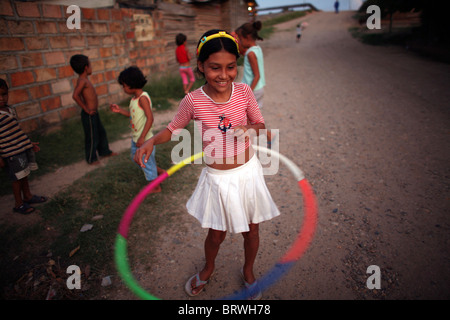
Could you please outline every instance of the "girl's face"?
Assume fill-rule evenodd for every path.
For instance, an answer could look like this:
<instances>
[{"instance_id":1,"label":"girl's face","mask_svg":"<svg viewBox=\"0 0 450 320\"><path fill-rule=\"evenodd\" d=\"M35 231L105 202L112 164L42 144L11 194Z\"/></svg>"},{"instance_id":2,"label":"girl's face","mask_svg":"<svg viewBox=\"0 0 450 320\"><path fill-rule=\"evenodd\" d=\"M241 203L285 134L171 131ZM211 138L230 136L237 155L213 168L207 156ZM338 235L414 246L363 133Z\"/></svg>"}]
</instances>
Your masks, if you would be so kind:
<instances>
[{"instance_id":1,"label":"girl's face","mask_svg":"<svg viewBox=\"0 0 450 320\"><path fill-rule=\"evenodd\" d=\"M134 90L130 88L127 84L124 83L122 84L124 92L127 94L132 95L134 94Z\"/></svg>"},{"instance_id":2,"label":"girl's face","mask_svg":"<svg viewBox=\"0 0 450 320\"><path fill-rule=\"evenodd\" d=\"M211 54L205 62L198 62L198 68L205 76L207 83L205 87L209 96L212 98L216 98L217 101L223 102L228 100L231 93L232 83L237 75L237 61L236 56L224 50Z\"/></svg>"},{"instance_id":3,"label":"girl's face","mask_svg":"<svg viewBox=\"0 0 450 320\"><path fill-rule=\"evenodd\" d=\"M7 106L8 100L8 90L5 88L0 88L0 108L3 108Z\"/></svg>"}]
</instances>

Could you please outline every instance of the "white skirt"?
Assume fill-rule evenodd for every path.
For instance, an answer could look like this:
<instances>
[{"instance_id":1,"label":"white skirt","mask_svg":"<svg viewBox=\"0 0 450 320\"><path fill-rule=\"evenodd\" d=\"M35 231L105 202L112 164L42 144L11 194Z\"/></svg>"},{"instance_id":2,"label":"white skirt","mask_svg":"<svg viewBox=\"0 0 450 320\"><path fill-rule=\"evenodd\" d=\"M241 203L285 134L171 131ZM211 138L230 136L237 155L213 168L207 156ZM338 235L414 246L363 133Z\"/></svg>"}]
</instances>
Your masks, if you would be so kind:
<instances>
[{"instance_id":1,"label":"white skirt","mask_svg":"<svg viewBox=\"0 0 450 320\"><path fill-rule=\"evenodd\" d=\"M255 154L247 163L236 168L228 170L218 170L207 166L202 171L196 188L186 205L188 212L198 220L203 228L211 228L215 230L226 231L233 233L249 232L249 224L257 224L264 221L269 220L281 214L272 198L264 180L263 169L259 160Z\"/></svg>"}]
</instances>

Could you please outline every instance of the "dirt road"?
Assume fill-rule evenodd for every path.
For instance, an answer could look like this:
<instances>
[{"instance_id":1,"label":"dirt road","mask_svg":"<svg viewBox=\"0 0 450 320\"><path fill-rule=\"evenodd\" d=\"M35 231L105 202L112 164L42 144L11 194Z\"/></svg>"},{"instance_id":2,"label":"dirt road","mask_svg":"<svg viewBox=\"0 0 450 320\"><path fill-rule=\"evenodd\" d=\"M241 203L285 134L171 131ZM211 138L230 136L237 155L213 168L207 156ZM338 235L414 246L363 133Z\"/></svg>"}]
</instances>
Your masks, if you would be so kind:
<instances>
[{"instance_id":1,"label":"dirt road","mask_svg":"<svg viewBox=\"0 0 450 320\"><path fill-rule=\"evenodd\" d=\"M264 51L267 83L263 113L268 127L280 130L280 152L296 162L314 188L318 203L319 219L312 245L286 276L263 293L264 299L450 299L450 225L449 221L450 183L450 90L450 66L420 58L400 48L366 46L352 38L347 28L352 24L351 11L338 14L321 12L280 25L270 40L261 42ZM132 262L133 273L144 288L162 299L187 299L184 289L185 281L203 266L203 243L206 233L191 216L184 214L175 223L160 232L161 239L153 265ZM265 179L283 215L260 226L261 241L256 266L258 276L265 274L289 248L301 225L303 214L301 196L287 168L281 167L277 174ZM215 275L203 294L194 299L212 299L221 297L241 288L239 270L243 263L242 236L228 234L218 255ZM113 286L104 289L103 299L136 299L117 278L113 276ZM372 265L380 267L381 289L373 290L366 288L367 268ZM300 43L295 43L295 25L301 21L309 22ZM145 239L140 239L139 244L145 244Z\"/></svg>"},{"instance_id":2,"label":"dirt road","mask_svg":"<svg viewBox=\"0 0 450 320\"><path fill-rule=\"evenodd\" d=\"M280 25L269 41L261 42L264 51L267 83L263 113L268 127L280 129L280 151L299 165L314 188L318 200L319 218L316 234L309 249L288 274L264 293L264 299L450 299L450 234L449 230L450 174L450 90L450 66L420 58L396 47L374 47L362 44L351 37L347 28L352 24L351 11L338 14L321 12ZM206 232L186 213L177 224L161 232L163 239L157 255L157 263L151 266L135 266L136 275L143 287L162 299L187 299L183 289L185 281L203 265L203 242ZM261 225L261 243L257 261L257 273L262 276L277 262L295 238L303 217L301 197L289 172L282 167L277 175L265 177L283 216ZM242 236L229 234L219 253L215 274L205 292L195 299L208 299L221 297L241 288L239 270L243 262ZM367 289L367 268L373 264L380 268L380 289ZM309 25L299 43L295 43L295 25L300 21L307 21ZM111 298L134 298L126 289L117 288Z\"/></svg>"}]
</instances>

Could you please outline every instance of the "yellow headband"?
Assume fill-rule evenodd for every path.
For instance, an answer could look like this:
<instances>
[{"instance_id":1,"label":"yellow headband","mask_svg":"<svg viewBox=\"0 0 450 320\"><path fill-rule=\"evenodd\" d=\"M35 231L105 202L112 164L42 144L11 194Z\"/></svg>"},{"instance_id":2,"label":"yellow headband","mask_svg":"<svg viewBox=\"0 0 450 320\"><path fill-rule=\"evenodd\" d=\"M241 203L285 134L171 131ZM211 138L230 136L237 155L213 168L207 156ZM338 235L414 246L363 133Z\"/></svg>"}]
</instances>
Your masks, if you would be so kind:
<instances>
[{"instance_id":1,"label":"yellow headband","mask_svg":"<svg viewBox=\"0 0 450 320\"><path fill-rule=\"evenodd\" d=\"M210 40L221 37L228 38L234 41L237 47L238 54L239 52L239 45L236 39L232 36L228 34L224 31L219 31L218 33L210 35L211 36L203 37L200 41L200 43L197 49L197 57L199 56L201 48L202 48L204 44Z\"/></svg>"}]
</instances>

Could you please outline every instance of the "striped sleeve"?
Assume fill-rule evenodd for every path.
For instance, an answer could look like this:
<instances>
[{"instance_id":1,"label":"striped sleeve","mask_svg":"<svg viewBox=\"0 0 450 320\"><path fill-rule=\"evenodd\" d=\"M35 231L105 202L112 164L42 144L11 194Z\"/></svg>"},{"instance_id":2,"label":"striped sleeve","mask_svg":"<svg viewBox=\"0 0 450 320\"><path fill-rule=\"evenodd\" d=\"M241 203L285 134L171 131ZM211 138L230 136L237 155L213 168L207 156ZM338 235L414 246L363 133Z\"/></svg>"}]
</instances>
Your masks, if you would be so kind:
<instances>
[{"instance_id":1,"label":"striped sleeve","mask_svg":"<svg viewBox=\"0 0 450 320\"><path fill-rule=\"evenodd\" d=\"M0 153L2 157L9 157L20 153L32 148L32 144L27 135L23 132L18 123L17 120L10 116L1 113L0 118Z\"/></svg>"},{"instance_id":2,"label":"striped sleeve","mask_svg":"<svg viewBox=\"0 0 450 320\"><path fill-rule=\"evenodd\" d=\"M192 119L194 119L194 104L191 93L184 97L180 103L179 108L177 112L170 123L169 123L167 127L172 133L176 134L176 130L181 129L187 126Z\"/></svg>"},{"instance_id":3,"label":"striped sleeve","mask_svg":"<svg viewBox=\"0 0 450 320\"><path fill-rule=\"evenodd\" d=\"M251 90L250 86L246 85L244 85L244 93L246 96L248 100L247 116L250 123L251 124L265 123L265 122L252 90Z\"/></svg>"}]
</instances>

